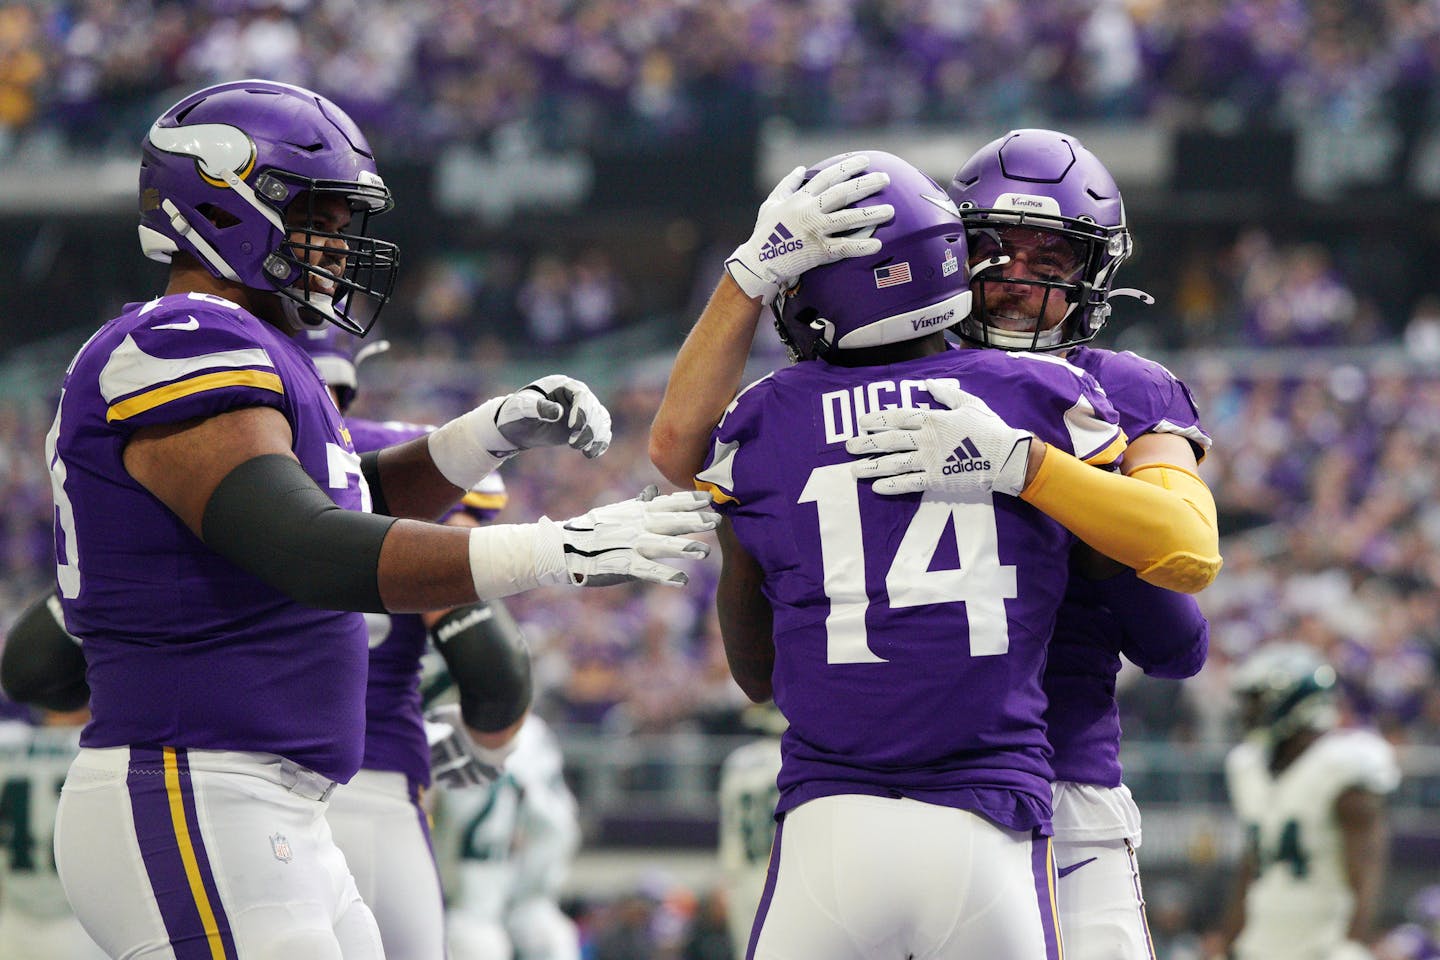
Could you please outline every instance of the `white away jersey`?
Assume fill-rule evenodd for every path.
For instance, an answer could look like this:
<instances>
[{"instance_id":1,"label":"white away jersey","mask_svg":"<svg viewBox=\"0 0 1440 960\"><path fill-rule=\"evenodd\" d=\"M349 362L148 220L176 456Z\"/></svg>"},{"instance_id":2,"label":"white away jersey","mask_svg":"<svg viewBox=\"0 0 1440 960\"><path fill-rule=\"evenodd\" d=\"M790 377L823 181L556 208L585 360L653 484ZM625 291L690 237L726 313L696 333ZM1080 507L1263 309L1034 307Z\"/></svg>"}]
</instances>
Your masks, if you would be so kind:
<instances>
[{"instance_id":1,"label":"white away jersey","mask_svg":"<svg viewBox=\"0 0 1440 960\"><path fill-rule=\"evenodd\" d=\"M1246 895L1246 924L1235 946L1241 960L1323 960L1334 947L1345 940L1354 904L1344 873L1342 839L1335 815L1335 802L1345 790L1356 787L1384 795L1398 787L1400 774L1393 748L1376 734L1368 730L1346 729L1327 732L1277 776L1270 774L1267 749L1246 741L1231 750L1225 765L1233 807L1246 829L1260 868Z\"/></svg>"}]
</instances>

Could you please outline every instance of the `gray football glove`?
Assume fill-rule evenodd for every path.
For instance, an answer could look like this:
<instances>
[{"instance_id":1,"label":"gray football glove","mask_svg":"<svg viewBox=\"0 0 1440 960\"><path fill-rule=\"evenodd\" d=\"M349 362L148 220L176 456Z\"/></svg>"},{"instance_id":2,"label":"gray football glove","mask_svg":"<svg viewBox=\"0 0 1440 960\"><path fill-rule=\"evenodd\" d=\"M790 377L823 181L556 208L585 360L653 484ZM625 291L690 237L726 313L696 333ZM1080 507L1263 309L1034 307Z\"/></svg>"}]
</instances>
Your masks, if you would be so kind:
<instances>
[{"instance_id":1,"label":"gray football glove","mask_svg":"<svg viewBox=\"0 0 1440 960\"><path fill-rule=\"evenodd\" d=\"M555 374L544 377L503 398L494 413L495 425L501 437L517 451L534 447L567 445L581 451L586 458L597 458L606 451L611 441L611 419L608 411L584 382L563 375Z\"/></svg>"},{"instance_id":2,"label":"gray football glove","mask_svg":"<svg viewBox=\"0 0 1440 960\"><path fill-rule=\"evenodd\" d=\"M843 160L819 171L808 183L804 183L805 166L797 167L778 184L759 208L754 233L726 260L725 269L748 297L759 297L763 306L772 303L779 292L809 269L849 257L878 253L882 242L872 237L846 237L841 234L881 224L893 218L894 208L887 203L855 208L853 204L882 190L889 182L889 174L880 172L856 176L869 165L869 157L859 156Z\"/></svg>"},{"instance_id":3,"label":"gray football glove","mask_svg":"<svg viewBox=\"0 0 1440 960\"><path fill-rule=\"evenodd\" d=\"M501 463L522 450L542 446L570 445L589 458L596 458L607 450L611 440L611 419L608 411L585 383L561 374L545 376L510 394L488 400L473 410L453 419L428 434L428 448L437 469L452 484L467 491Z\"/></svg>"},{"instance_id":4,"label":"gray football glove","mask_svg":"<svg viewBox=\"0 0 1440 960\"><path fill-rule=\"evenodd\" d=\"M893 409L864 414L856 419L861 434L846 441L846 451L867 458L852 464L853 475L862 480L874 480L873 488L878 494L895 495L934 491L949 499L965 502L978 500L993 492L1017 497L1024 487L1031 432L1012 428L978 397L961 389L953 379L929 379L924 385L933 398L950 409Z\"/></svg>"},{"instance_id":5,"label":"gray football glove","mask_svg":"<svg viewBox=\"0 0 1440 960\"><path fill-rule=\"evenodd\" d=\"M501 776L505 761L514 749L514 739L503 748L489 749L476 743L467 732L458 704L451 703L435 707L425 713L424 726L430 749L431 780L437 785L453 789L488 785Z\"/></svg>"}]
</instances>

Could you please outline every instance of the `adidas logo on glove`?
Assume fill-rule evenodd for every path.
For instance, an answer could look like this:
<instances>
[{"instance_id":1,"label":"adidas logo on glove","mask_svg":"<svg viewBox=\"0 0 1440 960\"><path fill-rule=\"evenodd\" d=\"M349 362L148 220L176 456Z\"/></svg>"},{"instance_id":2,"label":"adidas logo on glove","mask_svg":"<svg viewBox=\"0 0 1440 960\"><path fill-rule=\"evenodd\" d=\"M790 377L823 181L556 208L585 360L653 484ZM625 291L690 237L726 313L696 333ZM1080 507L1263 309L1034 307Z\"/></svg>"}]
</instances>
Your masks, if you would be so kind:
<instances>
[{"instance_id":1,"label":"adidas logo on glove","mask_svg":"<svg viewBox=\"0 0 1440 960\"><path fill-rule=\"evenodd\" d=\"M778 223L761 248L758 257L761 262L772 259L783 254L803 249L803 242L795 238L786 228L783 223Z\"/></svg>"},{"instance_id":2,"label":"adidas logo on glove","mask_svg":"<svg viewBox=\"0 0 1440 960\"><path fill-rule=\"evenodd\" d=\"M960 444L946 459L942 472L947 475L952 475L980 470L988 470L992 468L990 461L983 459L978 449L971 438L966 437Z\"/></svg>"}]
</instances>

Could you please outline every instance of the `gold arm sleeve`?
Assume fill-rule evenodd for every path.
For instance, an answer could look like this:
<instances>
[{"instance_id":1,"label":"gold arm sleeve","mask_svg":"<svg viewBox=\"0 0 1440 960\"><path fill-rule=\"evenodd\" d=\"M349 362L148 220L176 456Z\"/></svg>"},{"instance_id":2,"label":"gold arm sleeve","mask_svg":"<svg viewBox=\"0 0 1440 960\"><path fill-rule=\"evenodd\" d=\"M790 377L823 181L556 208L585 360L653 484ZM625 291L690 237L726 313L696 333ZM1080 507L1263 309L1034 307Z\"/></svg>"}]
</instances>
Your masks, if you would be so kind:
<instances>
[{"instance_id":1,"label":"gold arm sleeve","mask_svg":"<svg viewBox=\"0 0 1440 960\"><path fill-rule=\"evenodd\" d=\"M1019 496L1053 518L1097 551L1136 570L1142 580L1177 592L1196 593L1210 585L1221 567L1216 510L1213 497L1201 478L1181 467L1159 463L1144 464L1127 477L1092 467L1049 444L1035 478Z\"/></svg>"}]
</instances>

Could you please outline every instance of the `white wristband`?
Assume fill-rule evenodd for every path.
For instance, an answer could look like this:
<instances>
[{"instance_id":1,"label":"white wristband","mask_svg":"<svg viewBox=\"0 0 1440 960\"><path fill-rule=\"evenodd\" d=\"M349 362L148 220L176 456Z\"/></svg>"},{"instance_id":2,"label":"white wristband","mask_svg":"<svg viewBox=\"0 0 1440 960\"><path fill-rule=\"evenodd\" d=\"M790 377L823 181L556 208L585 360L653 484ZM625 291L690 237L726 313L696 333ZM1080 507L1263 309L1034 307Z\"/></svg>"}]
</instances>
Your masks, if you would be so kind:
<instances>
[{"instance_id":1,"label":"white wristband","mask_svg":"<svg viewBox=\"0 0 1440 960\"><path fill-rule=\"evenodd\" d=\"M502 396L488 401L471 411L453 419L430 433L427 440L430 455L438 471L453 485L463 490L469 490L511 456L518 452L500 433L495 421L498 409L508 397Z\"/></svg>"},{"instance_id":2,"label":"white wristband","mask_svg":"<svg viewBox=\"0 0 1440 960\"><path fill-rule=\"evenodd\" d=\"M732 279L747 297L760 299L763 306L768 304L774 300L779 290L779 285L772 281L755 273L744 261L740 255L745 245L741 245L724 264L725 269Z\"/></svg>"},{"instance_id":3,"label":"white wristband","mask_svg":"<svg viewBox=\"0 0 1440 960\"><path fill-rule=\"evenodd\" d=\"M532 524L504 524L471 528L468 545L470 568L477 595L481 599L500 598L545 585L567 584L571 582L564 558L564 543L560 526L544 517Z\"/></svg>"}]
</instances>

